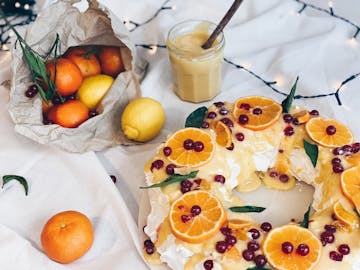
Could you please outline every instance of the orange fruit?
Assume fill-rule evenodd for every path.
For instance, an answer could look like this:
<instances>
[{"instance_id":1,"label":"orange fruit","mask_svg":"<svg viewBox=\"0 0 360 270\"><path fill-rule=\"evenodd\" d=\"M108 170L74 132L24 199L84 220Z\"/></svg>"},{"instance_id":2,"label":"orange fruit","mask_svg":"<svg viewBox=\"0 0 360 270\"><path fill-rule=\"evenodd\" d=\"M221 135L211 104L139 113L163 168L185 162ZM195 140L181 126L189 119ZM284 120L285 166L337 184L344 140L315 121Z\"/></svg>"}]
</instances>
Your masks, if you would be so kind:
<instances>
[{"instance_id":1,"label":"orange fruit","mask_svg":"<svg viewBox=\"0 0 360 270\"><path fill-rule=\"evenodd\" d=\"M186 193L173 202L170 209L169 218L171 230L176 237L188 243L200 243L210 238L216 234L226 220L226 213L220 201L213 195L207 191L199 190L195 190Z\"/></svg>"},{"instance_id":2,"label":"orange fruit","mask_svg":"<svg viewBox=\"0 0 360 270\"><path fill-rule=\"evenodd\" d=\"M82 213L75 211L65 211L57 214L50 218L44 226L41 233L41 245L46 255L51 259L60 263L70 263L80 258L89 250L93 243L94 235L92 225L89 219Z\"/></svg>"},{"instance_id":3,"label":"orange fruit","mask_svg":"<svg viewBox=\"0 0 360 270\"><path fill-rule=\"evenodd\" d=\"M272 229L266 237L263 243L263 251L267 258L269 263L277 270L307 270L314 269L319 260L321 255L322 245L319 239L309 230L296 225L286 225ZM287 254L281 249L284 242L289 242L293 245L293 250L291 253ZM309 250L308 254L303 256L297 253L298 245L306 245Z\"/></svg>"},{"instance_id":4,"label":"orange fruit","mask_svg":"<svg viewBox=\"0 0 360 270\"><path fill-rule=\"evenodd\" d=\"M282 111L282 107L276 102L272 99L260 96L250 96L238 99L235 103L233 114L235 118L241 126L251 130L261 130L265 129L273 124L280 118Z\"/></svg>"},{"instance_id":5,"label":"orange fruit","mask_svg":"<svg viewBox=\"0 0 360 270\"><path fill-rule=\"evenodd\" d=\"M113 77L116 77L119 73L124 71L124 67L119 47L111 46L106 46L101 48L100 52L98 53L98 57L100 61L102 73L109 75Z\"/></svg>"},{"instance_id":6,"label":"orange fruit","mask_svg":"<svg viewBox=\"0 0 360 270\"><path fill-rule=\"evenodd\" d=\"M333 205L333 209L334 213L338 220L339 220L346 225L351 227L355 227L355 226L358 222L358 218L356 214L353 212L351 212L344 208L342 204L338 201Z\"/></svg>"},{"instance_id":7,"label":"orange fruit","mask_svg":"<svg viewBox=\"0 0 360 270\"><path fill-rule=\"evenodd\" d=\"M226 147L230 147L232 143L231 131L230 131L229 127L222 122L220 121L216 121L213 127L214 130L216 135L216 142L221 146Z\"/></svg>"},{"instance_id":8,"label":"orange fruit","mask_svg":"<svg viewBox=\"0 0 360 270\"><path fill-rule=\"evenodd\" d=\"M298 123L302 124L308 122L311 118L311 117L310 113L306 110L301 110L303 111L300 111L294 114L293 117L294 118L298 121Z\"/></svg>"},{"instance_id":9,"label":"orange fruit","mask_svg":"<svg viewBox=\"0 0 360 270\"><path fill-rule=\"evenodd\" d=\"M320 117L310 119L306 124L305 127L308 134L312 140L325 147L330 147L328 148L343 146L341 145L350 144L353 140L353 136L350 130L346 126L339 122L335 120L331 119L327 119Z\"/></svg>"},{"instance_id":10,"label":"orange fruit","mask_svg":"<svg viewBox=\"0 0 360 270\"><path fill-rule=\"evenodd\" d=\"M50 80L54 81L56 79L56 83L56 87L59 93L63 96L67 96L72 94L78 90L82 83L83 77L80 70L77 65L68 59L64 58L58 58L56 61L56 78L55 77L55 64L54 60L51 60L46 63L46 69L50 74Z\"/></svg>"},{"instance_id":11,"label":"orange fruit","mask_svg":"<svg viewBox=\"0 0 360 270\"><path fill-rule=\"evenodd\" d=\"M343 193L354 205L359 213L360 213L360 165L355 166L344 171L341 175L341 188Z\"/></svg>"},{"instance_id":12,"label":"orange fruit","mask_svg":"<svg viewBox=\"0 0 360 270\"><path fill-rule=\"evenodd\" d=\"M176 132L166 141L165 146L171 148L171 154L167 158L173 163L178 166L184 166L197 167L202 165L206 163L211 160L214 152L214 143L212 137L206 132L200 129L196 128L184 128Z\"/></svg>"},{"instance_id":13,"label":"orange fruit","mask_svg":"<svg viewBox=\"0 0 360 270\"><path fill-rule=\"evenodd\" d=\"M100 74L101 73L101 69L99 61L96 57L94 53L89 49L78 47L73 47L75 48L71 48L65 53L64 57L70 60L77 65L80 70L83 77L86 77Z\"/></svg>"},{"instance_id":14,"label":"orange fruit","mask_svg":"<svg viewBox=\"0 0 360 270\"><path fill-rule=\"evenodd\" d=\"M89 118L89 110L86 105L84 105L81 101L77 100L69 100L62 104L56 105L49 110L48 115L48 119L61 126L68 128L74 128L78 126Z\"/></svg>"}]
</instances>

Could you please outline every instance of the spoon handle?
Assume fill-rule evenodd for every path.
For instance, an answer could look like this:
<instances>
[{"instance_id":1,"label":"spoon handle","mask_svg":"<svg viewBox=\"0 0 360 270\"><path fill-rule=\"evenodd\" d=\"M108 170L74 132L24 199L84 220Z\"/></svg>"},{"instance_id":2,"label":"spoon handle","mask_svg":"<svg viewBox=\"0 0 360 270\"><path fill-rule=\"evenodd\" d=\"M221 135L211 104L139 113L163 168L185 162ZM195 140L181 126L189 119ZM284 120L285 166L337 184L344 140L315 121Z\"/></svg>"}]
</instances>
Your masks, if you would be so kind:
<instances>
[{"instance_id":1,"label":"spoon handle","mask_svg":"<svg viewBox=\"0 0 360 270\"><path fill-rule=\"evenodd\" d=\"M244 0L235 0L231 7L230 8L217 26L206 42L201 46L203 49L207 49L210 48L217 37L230 20L237 10L243 1Z\"/></svg>"}]
</instances>

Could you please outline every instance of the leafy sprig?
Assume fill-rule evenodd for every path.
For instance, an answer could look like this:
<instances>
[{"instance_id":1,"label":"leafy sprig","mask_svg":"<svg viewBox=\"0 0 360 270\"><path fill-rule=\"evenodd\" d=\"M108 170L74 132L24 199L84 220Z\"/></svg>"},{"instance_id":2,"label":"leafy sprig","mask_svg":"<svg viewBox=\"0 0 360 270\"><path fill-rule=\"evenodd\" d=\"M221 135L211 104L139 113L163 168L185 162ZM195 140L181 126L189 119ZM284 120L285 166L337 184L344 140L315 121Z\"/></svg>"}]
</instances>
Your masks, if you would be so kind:
<instances>
[{"instance_id":1,"label":"leafy sprig","mask_svg":"<svg viewBox=\"0 0 360 270\"><path fill-rule=\"evenodd\" d=\"M290 109L291 109L292 103L293 102L296 90L299 77L297 77L295 82L291 89L289 94L283 102L281 103L283 110L284 113L289 113Z\"/></svg>"},{"instance_id":2,"label":"leafy sprig","mask_svg":"<svg viewBox=\"0 0 360 270\"><path fill-rule=\"evenodd\" d=\"M252 206L233 206L235 207L230 207L229 210L231 210L233 212L241 213L258 212L262 212L267 208L262 207Z\"/></svg>"},{"instance_id":3,"label":"leafy sprig","mask_svg":"<svg viewBox=\"0 0 360 270\"><path fill-rule=\"evenodd\" d=\"M201 127L207 111L207 108L203 106L190 113L186 120L185 125L185 127L194 127L199 128Z\"/></svg>"},{"instance_id":4,"label":"leafy sprig","mask_svg":"<svg viewBox=\"0 0 360 270\"><path fill-rule=\"evenodd\" d=\"M311 205L309 205L308 210L305 212L303 220L300 224L300 226L304 228L308 228L309 224L310 213L311 209Z\"/></svg>"},{"instance_id":5,"label":"leafy sprig","mask_svg":"<svg viewBox=\"0 0 360 270\"><path fill-rule=\"evenodd\" d=\"M8 183L13 180L15 180L19 182L24 188L25 192L25 195L28 195L28 184L25 178L21 176L15 175L5 175L1 178L3 178L3 183L2 188Z\"/></svg>"},{"instance_id":6,"label":"leafy sprig","mask_svg":"<svg viewBox=\"0 0 360 270\"><path fill-rule=\"evenodd\" d=\"M304 145L304 148L306 153L310 159L314 168L315 168L317 163L318 157L319 152L318 147L316 144L312 144L308 142L308 141L304 139L303 141Z\"/></svg>"},{"instance_id":7,"label":"leafy sprig","mask_svg":"<svg viewBox=\"0 0 360 270\"><path fill-rule=\"evenodd\" d=\"M192 171L192 172L186 175L175 174L170 176L165 180L162 182L158 183L148 186L143 186L139 188L141 189L146 189L153 188L162 187L178 182L192 178L195 178L198 172L199 171Z\"/></svg>"}]
</instances>

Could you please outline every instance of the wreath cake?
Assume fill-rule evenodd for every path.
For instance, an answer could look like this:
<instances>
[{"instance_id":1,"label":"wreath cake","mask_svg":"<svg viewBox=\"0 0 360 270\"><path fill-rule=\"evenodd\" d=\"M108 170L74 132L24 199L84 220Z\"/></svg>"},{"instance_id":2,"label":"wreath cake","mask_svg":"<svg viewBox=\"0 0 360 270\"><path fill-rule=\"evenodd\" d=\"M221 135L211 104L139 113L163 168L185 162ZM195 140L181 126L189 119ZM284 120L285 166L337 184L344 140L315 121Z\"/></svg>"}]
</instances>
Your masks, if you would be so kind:
<instances>
[{"instance_id":1,"label":"wreath cake","mask_svg":"<svg viewBox=\"0 0 360 270\"><path fill-rule=\"evenodd\" d=\"M355 143L351 131L344 125L336 120L325 118L316 110L308 111L302 108L292 107L289 98L280 104L269 98L257 96L239 98L235 103L217 102L208 108L200 108L196 114L204 113L204 118L192 114L195 122L169 136L166 142L159 146L157 153L145 166L147 185L151 208L144 231L148 237L144 244L144 257L151 263L165 263L172 269L206 269L277 269L281 270L334 269L360 269L360 242L359 221L360 201L360 143ZM314 186L315 190L311 209L304 214L304 220L274 227L268 222L259 223L247 213L264 211L261 206L245 205L239 196L234 196L232 191L249 192L256 190L262 184L271 189L286 191L294 187L298 180Z\"/></svg>"}]
</instances>

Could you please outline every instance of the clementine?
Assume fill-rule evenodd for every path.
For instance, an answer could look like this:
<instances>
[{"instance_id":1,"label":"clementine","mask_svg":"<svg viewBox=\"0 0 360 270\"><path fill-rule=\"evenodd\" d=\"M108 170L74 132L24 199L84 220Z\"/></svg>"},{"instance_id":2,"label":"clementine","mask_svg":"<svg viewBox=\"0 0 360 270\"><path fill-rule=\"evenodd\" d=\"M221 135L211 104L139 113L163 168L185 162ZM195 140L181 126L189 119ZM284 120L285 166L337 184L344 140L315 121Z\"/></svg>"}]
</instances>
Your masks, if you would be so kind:
<instances>
[{"instance_id":1,"label":"clementine","mask_svg":"<svg viewBox=\"0 0 360 270\"><path fill-rule=\"evenodd\" d=\"M70 60L76 64L80 70L82 74L83 77L86 77L100 74L101 73L101 69L100 64L94 53L89 49L78 47L73 47L75 48L71 48L65 53L64 57Z\"/></svg>"},{"instance_id":2,"label":"clementine","mask_svg":"<svg viewBox=\"0 0 360 270\"><path fill-rule=\"evenodd\" d=\"M78 126L89 118L89 111L88 107L78 100L69 100L65 102L65 103L53 106L48 113L48 119L57 124L64 127L69 128L74 128Z\"/></svg>"},{"instance_id":3,"label":"clementine","mask_svg":"<svg viewBox=\"0 0 360 270\"><path fill-rule=\"evenodd\" d=\"M80 70L77 65L68 59L64 58L58 58L56 61L56 79L55 76L55 61L51 60L46 63L46 69L50 74L50 79L55 82L57 90L61 95L66 96L70 95L77 91L81 85L83 80L83 77Z\"/></svg>"},{"instance_id":4,"label":"clementine","mask_svg":"<svg viewBox=\"0 0 360 270\"><path fill-rule=\"evenodd\" d=\"M121 72L124 71L124 67L119 47L111 46L104 46L100 51L98 55L98 57L100 61L102 73L115 77Z\"/></svg>"},{"instance_id":5,"label":"clementine","mask_svg":"<svg viewBox=\"0 0 360 270\"><path fill-rule=\"evenodd\" d=\"M80 258L89 250L93 243L94 235L92 225L89 219L82 213L75 211L65 211L57 214L50 218L44 226L41 233L41 245L46 255L51 259L60 263L70 263Z\"/></svg>"}]
</instances>

